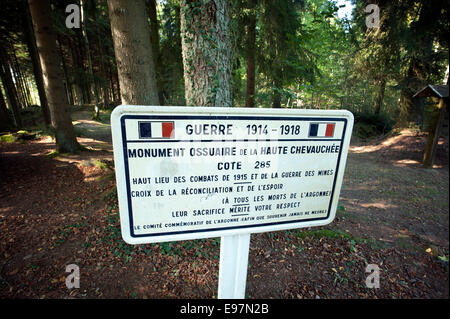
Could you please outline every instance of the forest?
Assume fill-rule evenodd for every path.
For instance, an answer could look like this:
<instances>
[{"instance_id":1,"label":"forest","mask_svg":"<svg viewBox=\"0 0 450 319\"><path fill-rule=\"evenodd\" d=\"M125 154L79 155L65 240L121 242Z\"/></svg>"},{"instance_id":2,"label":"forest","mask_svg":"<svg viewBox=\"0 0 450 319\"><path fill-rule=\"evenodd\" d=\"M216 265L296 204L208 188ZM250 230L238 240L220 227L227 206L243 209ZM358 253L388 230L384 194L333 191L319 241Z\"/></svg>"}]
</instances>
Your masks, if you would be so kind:
<instances>
[{"instance_id":1,"label":"forest","mask_svg":"<svg viewBox=\"0 0 450 319\"><path fill-rule=\"evenodd\" d=\"M449 2L445 0L338 0L3 0L0 23L0 298L62 298L66 297L93 298L214 298L217 274L207 270L218 266L218 239L131 246L123 242L120 237L109 115L119 105L212 106L239 108L261 108L347 110L353 113L355 122L342 195L338 207L337 225L313 230L276 232L252 237L247 297L276 298L448 298L448 144ZM352 267L367 265L371 257L387 267L385 285L377 291L364 288L364 269L355 273ZM66 261L81 265L82 289L69 290L64 286ZM288 272L292 265L310 265L321 262L318 269L295 275ZM444 96L416 94L430 85L442 87ZM276 283L270 277L275 264L288 268ZM142 273L150 283L143 287L131 273ZM273 286L268 290L260 283L265 278ZM402 257L412 269L400 266ZM305 277L312 278L309 284L301 284ZM114 275L105 271L110 268L116 271ZM127 285L117 278L127 278Z\"/></svg>"},{"instance_id":2,"label":"forest","mask_svg":"<svg viewBox=\"0 0 450 319\"><path fill-rule=\"evenodd\" d=\"M379 1L379 28L368 28L365 23L369 13L365 13L366 1L354 1L352 16L337 17L339 6L335 1L231 1L223 21L226 34L223 45L214 38L214 32L201 25L193 31L203 36L194 42L205 50L205 64L210 58L209 67L195 69L191 79L191 68L201 62L192 60L192 52L196 50L191 38L198 35L187 32L187 23L202 23L197 16L203 16L208 7L201 2L165 1L145 1L139 9L145 11L145 25L133 25L138 21L122 21L122 26L145 38L147 47L127 47L147 61L148 71L136 73L134 81L144 84L144 78L149 78L148 87L158 94L143 98L129 99L125 88L120 88L117 61L122 53L114 49L110 18L106 1L87 1L73 4L69 1L51 1L49 11L52 33L56 42L52 59L59 62L59 83L63 85L64 95L60 103L76 106L92 105L93 118L98 117L99 109L109 109L127 100L149 105L213 105L241 107L348 109L358 118L375 125L375 129L387 132L395 125L423 124L424 100L413 100L413 94L428 84L444 84L448 63L448 5L446 1ZM22 126L21 112L36 106L41 106L44 125L50 126L50 117L29 8L24 1L5 1L1 22L1 51L2 71L1 124L2 130ZM208 57L216 51L225 58L222 72L217 72L215 56ZM207 76L209 80L201 96L195 76ZM228 91L224 100L220 98L224 89Z\"/></svg>"}]
</instances>

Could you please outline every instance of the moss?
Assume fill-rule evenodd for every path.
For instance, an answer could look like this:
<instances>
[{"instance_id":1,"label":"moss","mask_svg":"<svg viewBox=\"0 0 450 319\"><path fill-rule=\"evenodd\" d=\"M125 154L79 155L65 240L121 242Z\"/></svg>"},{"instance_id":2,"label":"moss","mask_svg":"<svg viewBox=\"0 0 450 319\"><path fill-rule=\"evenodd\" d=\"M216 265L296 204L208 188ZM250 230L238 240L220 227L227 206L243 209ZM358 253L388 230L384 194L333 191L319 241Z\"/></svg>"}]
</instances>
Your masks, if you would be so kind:
<instances>
[{"instance_id":1,"label":"moss","mask_svg":"<svg viewBox=\"0 0 450 319\"><path fill-rule=\"evenodd\" d=\"M0 142L9 143L15 142L16 141L16 137L12 134L5 134L0 136Z\"/></svg>"},{"instance_id":2,"label":"moss","mask_svg":"<svg viewBox=\"0 0 450 319\"><path fill-rule=\"evenodd\" d=\"M21 130L14 133L5 134L0 136L0 142L10 143L15 142L24 142L28 140L32 140L36 138L38 134L35 132L30 132L23 130Z\"/></svg>"},{"instance_id":3,"label":"moss","mask_svg":"<svg viewBox=\"0 0 450 319\"><path fill-rule=\"evenodd\" d=\"M50 158L55 158L60 155L59 152L55 151L52 151L46 154L46 156Z\"/></svg>"}]
</instances>

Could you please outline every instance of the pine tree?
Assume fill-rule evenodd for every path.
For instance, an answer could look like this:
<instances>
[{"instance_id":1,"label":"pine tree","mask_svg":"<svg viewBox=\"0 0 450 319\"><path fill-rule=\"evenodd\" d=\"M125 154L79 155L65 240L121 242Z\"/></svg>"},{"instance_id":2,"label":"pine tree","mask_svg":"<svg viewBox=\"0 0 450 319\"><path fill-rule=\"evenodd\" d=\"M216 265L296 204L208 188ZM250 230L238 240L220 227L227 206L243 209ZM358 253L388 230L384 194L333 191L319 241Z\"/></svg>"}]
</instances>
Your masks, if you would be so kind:
<instances>
[{"instance_id":1,"label":"pine tree","mask_svg":"<svg viewBox=\"0 0 450 319\"><path fill-rule=\"evenodd\" d=\"M203 0L195 1L181 0L181 31L186 101L187 105L232 107L231 82L231 60L232 56L230 28L230 15L229 0Z\"/></svg>"},{"instance_id":2,"label":"pine tree","mask_svg":"<svg viewBox=\"0 0 450 319\"><path fill-rule=\"evenodd\" d=\"M50 0L29 0L30 11L32 18L36 41L37 48L39 53L44 79L45 89L51 116L52 125L55 131L55 135L58 152L63 152L76 153L81 149L76 139L70 115L66 93L63 84L63 76L61 68L61 61L57 51L56 36L50 17L51 13Z\"/></svg>"},{"instance_id":3,"label":"pine tree","mask_svg":"<svg viewBox=\"0 0 450 319\"><path fill-rule=\"evenodd\" d=\"M300 74L296 65L303 63L303 59L299 52L299 45L300 19L297 5L294 1L286 0L275 1L267 0L261 0L262 4L261 21L261 29L260 42L258 46L260 52L259 57L259 65L262 73L265 75L272 94L272 108L280 108L285 86L293 82Z\"/></svg>"},{"instance_id":4,"label":"pine tree","mask_svg":"<svg viewBox=\"0 0 450 319\"><path fill-rule=\"evenodd\" d=\"M155 70L150 39L150 31L147 19L145 4L143 0L132 1L124 0L108 0L109 15L119 77L121 98L123 104L142 105L159 105L158 92L157 88Z\"/></svg>"}]
</instances>

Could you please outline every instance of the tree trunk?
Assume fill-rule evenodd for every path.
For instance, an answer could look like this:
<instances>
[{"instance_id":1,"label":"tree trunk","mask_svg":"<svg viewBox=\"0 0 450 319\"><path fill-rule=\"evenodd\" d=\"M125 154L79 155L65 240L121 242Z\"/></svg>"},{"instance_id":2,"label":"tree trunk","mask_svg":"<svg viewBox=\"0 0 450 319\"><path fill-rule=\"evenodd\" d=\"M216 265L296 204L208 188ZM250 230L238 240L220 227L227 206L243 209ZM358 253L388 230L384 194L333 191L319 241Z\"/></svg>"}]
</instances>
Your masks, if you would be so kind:
<instances>
[{"instance_id":1,"label":"tree trunk","mask_svg":"<svg viewBox=\"0 0 450 319\"><path fill-rule=\"evenodd\" d=\"M272 98L272 108L281 108L281 95L279 91L280 88L281 90L281 84L279 80L277 80L281 77L275 76L275 79L273 83L274 86Z\"/></svg>"},{"instance_id":2,"label":"tree trunk","mask_svg":"<svg viewBox=\"0 0 450 319\"><path fill-rule=\"evenodd\" d=\"M161 73L160 56L159 41L160 41L158 28L157 9L157 0L149 0L149 7L150 29L152 50L154 65L155 67L156 79L158 90L158 97L160 105L164 105L164 99L161 80Z\"/></svg>"},{"instance_id":3,"label":"tree trunk","mask_svg":"<svg viewBox=\"0 0 450 319\"><path fill-rule=\"evenodd\" d=\"M22 78L24 85L25 91L27 96L28 102L30 106L34 104L34 100L31 94L30 88L30 84L29 79L28 77L23 75L23 72L22 74Z\"/></svg>"},{"instance_id":4,"label":"tree trunk","mask_svg":"<svg viewBox=\"0 0 450 319\"><path fill-rule=\"evenodd\" d=\"M80 82L81 88L83 95L84 104L90 104L92 99L91 98L90 85L90 81L88 76L87 76L85 71L86 67L84 59L85 55L85 47L82 33L78 28L77 34L76 41L76 50L78 62L78 69L80 77Z\"/></svg>"},{"instance_id":5,"label":"tree trunk","mask_svg":"<svg viewBox=\"0 0 450 319\"><path fill-rule=\"evenodd\" d=\"M248 16L247 43L247 55L246 59L247 61L246 72L247 76L246 97L246 107L254 107L255 83L255 54L256 44L255 46L256 38L256 15L253 13Z\"/></svg>"},{"instance_id":6,"label":"tree trunk","mask_svg":"<svg viewBox=\"0 0 450 319\"><path fill-rule=\"evenodd\" d=\"M81 14L81 18L82 32L88 63L89 78L93 85L94 91L94 108L93 119L98 121L99 117L99 101L97 85L94 76L92 62L88 37L87 33L85 5L83 1L84 0L80 0Z\"/></svg>"},{"instance_id":7,"label":"tree trunk","mask_svg":"<svg viewBox=\"0 0 450 319\"><path fill-rule=\"evenodd\" d=\"M64 84L67 97L69 104L72 105L74 104L73 99L73 97L71 93L71 87L68 75L67 68L64 55L62 48L61 42L61 38L57 35L57 41L58 51L61 59L64 78Z\"/></svg>"},{"instance_id":8,"label":"tree trunk","mask_svg":"<svg viewBox=\"0 0 450 319\"><path fill-rule=\"evenodd\" d=\"M67 96L63 84L63 75L61 69L61 61L57 51L56 36L50 17L51 15L51 9L49 0L29 0L29 4L35 33L36 42L40 58L44 80L46 94L48 101L51 117L52 125L55 131L56 144L58 152L63 152L76 153L80 150L80 146L77 142L68 108Z\"/></svg>"},{"instance_id":9,"label":"tree trunk","mask_svg":"<svg viewBox=\"0 0 450 319\"><path fill-rule=\"evenodd\" d=\"M276 90L273 91L272 102L272 108L281 108L281 97L280 93Z\"/></svg>"},{"instance_id":10,"label":"tree trunk","mask_svg":"<svg viewBox=\"0 0 450 319\"><path fill-rule=\"evenodd\" d=\"M447 102L444 98L440 98L438 106L439 112L438 118L434 127L430 130L428 138L424 155L423 162L424 167L432 169L436 153L436 150L441 134L442 127L445 119L444 118L447 108ZM449 79L447 74L446 84L448 87L449 83Z\"/></svg>"},{"instance_id":11,"label":"tree trunk","mask_svg":"<svg viewBox=\"0 0 450 319\"><path fill-rule=\"evenodd\" d=\"M14 124L11 119L9 115L9 113L6 107L6 105L1 88L0 89L0 132L7 131L13 128L14 128Z\"/></svg>"},{"instance_id":12,"label":"tree trunk","mask_svg":"<svg viewBox=\"0 0 450 319\"><path fill-rule=\"evenodd\" d=\"M150 31L153 57L154 64L156 65L158 61L159 49L159 34L158 30L157 11L157 5L156 0L150 0L149 3L149 11L150 27Z\"/></svg>"},{"instance_id":13,"label":"tree trunk","mask_svg":"<svg viewBox=\"0 0 450 319\"><path fill-rule=\"evenodd\" d=\"M22 102L21 101L21 106L24 108L30 106L30 102L25 87L22 74L15 50L13 45L12 44L11 48L13 60L11 64L11 67L13 71L13 76L15 80L16 87L17 93L18 91L19 98Z\"/></svg>"},{"instance_id":14,"label":"tree trunk","mask_svg":"<svg viewBox=\"0 0 450 319\"><path fill-rule=\"evenodd\" d=\"M26 79L27 81L27 79L20 67L20 65L18 61L16 53L14 51L14 56L17 67L17 72L20 80L22 84L23 93L25 98L27 107L32 105L32 101L29 88L28 87Z\"/></svg>"},{"instance_id":15,"label":"tree trunk","mask_svg":"<svg viewBox=\"0 0 450 319\"><path fill-rule=\"evenodd\" d=\"M181 2L181 31L186 103L191 105L232 107L231 85L231 61L232 55L230 33L230 9L228 0L203 0L193 3L186 1Z\"/></svg>"},{"instance_id":16,"label":"tree trunk","mask_svg":"<svg viewBox=\"0 0 450 319\"><path fill-rule=\"evenodd\" d=\"M108 87L109 82L107 77L106 72L105 60L103 52L103 47L101 41L101 37L102 35L97 25L95 25L96 41L99 53L100 59L100 71L102 78L102 82L100 85L102 90L103 98L103 107L104 109L108 108L109 104L109 92ZM94 19L97 20L98 16L94 0L90 0Z\"/></svg>"},{"instance_id":17,"label":"tree trunk","mask_svg":"<svg viewBox=\"0 0 450 319\"><path fill-rule=\"evenodd\" d=\"M423 159L423 163L424 167L432 169L436 153L436 149L439 140L444 119L445 109L446 111L446 105L443 98L441 98L438 105L439 113L438 118L434 126L430 129Z\"/></svg>"},{"instance_id":18,"label":"tree trunk","mask_svg":"<svg viewBox=\"0 0 450 319\"><path fill-rule=\"evenodd\" d=\"M374 113L377 115L379 115L382 107L385 91L386 82L386 78L382 78L384 79L381 79L379 89L376 100L375 105L375 109Z\"/></svg>"},{"instance_id":19,"label":"tree trunk","mask_svg":"<svg viewBox=\"0 0 450 319\"><path fill-rule=\"evenodd\" d=\"M420 103L419 99L412 99L416 91L426 85L426 82L418 77L416 71L419 67L416 65L420 62L413 57L410 62L406 76L403 80L401 84L402 87L400 95L399 115L398 124L401 126L406 126L409 122L420 123L421 113L420 107Z\"/></svg>"},{"instance_id":20,"label":"tree trunk","mask_svg":"<svg viewBox=\"0 0 450 319\"><path fill-rule=\"evenodd\" d=\"M113 100L116 101L121 100L120 91L120 81L119 81L117 65L115 64L112 65L114 66L112 71L113 77L113 85L116 87L115 92L115 96ZM115 60L114 62L116 63Z\"/></svg>"},{"instance_id":21,"label":"tree trunk","mask_svg":"<svg viewBox=\"0 0 450 319\"><path fill-rule=\"evenodd\" d=\"M113 69L111 65L109 63L108 65L109 81L109 85L111 93L112 101L116 101L116 97L115 90L114 86L115 86L114 82Z\"/></svg>"},{"instance_id":22,"label":"tree trunk","mask_svg":"<svg viewBox=\"0 0 450 319\"><path fill-rule=\"evenodd\" d=\"M156 81L151 42L149 36L149 25L148 25L144 1L140 0L131 2L127 0L108 0L108 5L111 28L117 64L122 104L141 105L159 105L158 93Z\"/></svg>"},{"instance_id":23,"label":"tree trunk","mask_svg":"<svg viewBox=\"0 0 450 319\"><path fill-rule=\"evenodd\" d=\"M7 57L6 53L3 47L0 46L0 75L13 113L15 125L19 128L22 126L22 122L19 107L19 103L17 97L17 93L13 82Z\"/></svg>"},{"instance_id":24,"label":"tree trunk","mask_svg":"<svg viewBox=\"0 0 450 319\"><path fill-rule=\"evenodd\" d=\"M419 18L412 28L414 44L416 48L413 55L410 60L407 73L403 80L401 94L400 105L399 125L405 125L411 122L422 125L423 123L423 108L425 99L412 99L413 95L420 89L430 83L431 70L433 69L432 64L434 60L433 55L433 45L435 34L431 32L427 32L428 29L433 30L435 26L435 9L433 1L423 1L421 4L420 14Z\"/></svg>"},{"instance_id":25,"label":"tree trunk","mask_svg":"<svg viewBox=\"0 0 450 319\"><path fill-rule=\"evenodd\" d=\"M79 52L76 47L77 43L74 44L71 37L70 39L69 37L68 42L71 54L72 62L72 69L74 72L74 82L75 88L76 98L78 105L82 105L86 103L85 96L82 83L80 70L82 69L82 64L81 64Z\"/></svg>"}]
</instances>

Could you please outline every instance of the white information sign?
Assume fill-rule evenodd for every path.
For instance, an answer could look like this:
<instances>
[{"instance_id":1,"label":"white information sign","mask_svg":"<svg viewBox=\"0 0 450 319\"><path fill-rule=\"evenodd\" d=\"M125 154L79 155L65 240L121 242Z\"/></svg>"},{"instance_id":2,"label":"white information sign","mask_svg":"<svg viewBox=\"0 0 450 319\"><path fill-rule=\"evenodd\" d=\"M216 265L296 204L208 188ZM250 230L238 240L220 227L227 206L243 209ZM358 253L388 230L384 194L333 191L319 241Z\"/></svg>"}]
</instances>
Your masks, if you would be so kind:
<instances>
[{"instance_id":1,"label":"white information sign","mask_svg":"<svg viewBox=\"0 0 450 319\"><path fill-rule=\"evenodd\" d=\"M330 223L334 219L339 197L353 124L353 116L349 111L335 110L317 110L241 108L184 107L139 106L122 105L115 108L111 116L112 132L122 235L125 241L131 244L171 241L254 233L324 225Z\"/></svg>"}]
</instances>

